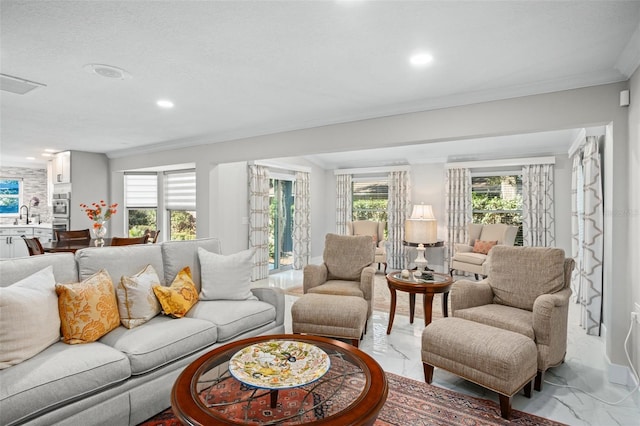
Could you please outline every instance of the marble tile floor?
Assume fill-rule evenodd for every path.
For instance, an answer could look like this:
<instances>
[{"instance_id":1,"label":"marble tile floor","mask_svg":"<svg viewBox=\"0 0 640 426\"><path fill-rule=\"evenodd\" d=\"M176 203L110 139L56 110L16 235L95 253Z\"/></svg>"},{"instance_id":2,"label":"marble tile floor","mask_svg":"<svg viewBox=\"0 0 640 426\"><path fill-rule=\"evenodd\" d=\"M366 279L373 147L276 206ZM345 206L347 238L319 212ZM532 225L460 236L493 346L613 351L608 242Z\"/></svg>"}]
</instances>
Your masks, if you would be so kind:
<instances>
[{"instance_id":1,"label":"marble tile floor","mask_svg":"<svg viewBox=\"0 0 640 426\"><path fill-rule=\"evenodd\" d=\"M640 425L640 390L635 392L618 405L610 405L599 401L578 390L559 387L544 382L541 392L533 392L530 400L521 393L513 397L512 408L571 425L587 425L591 426ZM632 388L611 383L607 379L607 366L604 350L604 343L601 338L586 335L579 326L577 309L569 309L568 351L564 364L546 371L545 381L572 386L588 392L605 401L616 402L630 393ZM387 336L388 313L375 311L368 324L368 330L359 347L374 358L386 371L421 381L425 380L420 356L421 334L424 327L421 318L410 325L408 317L396 316L391 334ZM497 394L440 369L435 369L433 384L465 394L498 402ZM291 270L270 275L268 279L256 282L254 286L266 286L284 289L302 284L302 271ZM286 295L285 332L291 333L291 323L290 306L298 297Z\"/></svg>"}]
</instances>

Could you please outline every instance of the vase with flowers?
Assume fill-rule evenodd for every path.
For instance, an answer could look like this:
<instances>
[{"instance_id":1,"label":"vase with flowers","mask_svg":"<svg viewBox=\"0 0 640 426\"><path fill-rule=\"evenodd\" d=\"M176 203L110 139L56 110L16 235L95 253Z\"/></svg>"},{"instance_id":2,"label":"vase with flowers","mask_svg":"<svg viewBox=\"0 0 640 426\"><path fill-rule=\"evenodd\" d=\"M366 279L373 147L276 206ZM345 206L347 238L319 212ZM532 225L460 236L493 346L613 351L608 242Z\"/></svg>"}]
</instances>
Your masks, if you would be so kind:
<instances>
[{"instance_id":1,"label":"vase with flowers","mask_svg":"<svg viewBox=\"0 0 640 426\"><path fill-rule=\"evenodd\" d=\"M106 236L107 230L105 223L110 219L112 215L116 213L118 204L116 203L109 205L103 200L98 201L100 202L95 202L90 205L82 203L80 206L87 216L93 223L92 230L95 237L95 246L104 246L104 237Z\"/></svg>"}]
</instances>

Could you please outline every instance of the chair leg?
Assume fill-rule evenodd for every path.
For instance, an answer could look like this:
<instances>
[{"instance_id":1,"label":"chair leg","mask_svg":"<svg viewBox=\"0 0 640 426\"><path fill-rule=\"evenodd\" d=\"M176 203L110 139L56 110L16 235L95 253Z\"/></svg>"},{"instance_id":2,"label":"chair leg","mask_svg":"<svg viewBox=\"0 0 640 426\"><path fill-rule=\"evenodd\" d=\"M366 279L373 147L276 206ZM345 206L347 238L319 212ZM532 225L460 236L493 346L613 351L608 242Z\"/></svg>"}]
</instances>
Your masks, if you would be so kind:
<instances>
[{"instance_id":1,"label":"chair leg","mask_svg":"<svg viewBox=\"0 0 640 426\"><path fill-rule=\"evenodd\" d=\"M384 274L388 273L387 272L387 262L382 263L384 264Z\"/></svg>"},{"instance_id":2,"label":"chair leg","mask_svg":"<svg viewBox=\"0 0 640 426\"><path fill-rule=\"evenodd\" d=\"M505 395L499 394L500 406L501 412L501 416L506 419L510 419L511 413L511 398Z\"/></svg>"},{"instance_id":3,"label":"chair leg","mask_svg":"<svg viewBox=\"0 0 640 426\"><path fill-rule=\"evenodd\" d=\"M452 279L453 277L453 273L454 269L452 268L450 268L449 273L449 274L451 277Z\"/></svg>"},{"instance_id":4,"label":"chair leg","mask_svg":"<svg viewBox=\"0 0 640 426\"><path fill-rule=\"evenodd\" d=\"M534 389L537 391L541 391L544 373L543 371L538 371L536 376L535 378L535 382Z\"/></svg>"},{"instance_id":5,"label":"chair leg","mask_svg":"<svg viewBox=\"0 0 640 426\"><path fill-rule=\"evenodd\" d=\"M479 280L479 275L478 274L474 274L476 281Z\"/></svg>"},{"instance_id":6,"label":"chair leg","mask_svg":"<svg viewBox=\"0 0 640 426\"><path fill-rule=\"evenodd\" d=\"M433 366L426 363L423 363L423 368L425 380L426 383L431 384L433 379L433 374L434 368Z\"/></svg>"}]
</instances>

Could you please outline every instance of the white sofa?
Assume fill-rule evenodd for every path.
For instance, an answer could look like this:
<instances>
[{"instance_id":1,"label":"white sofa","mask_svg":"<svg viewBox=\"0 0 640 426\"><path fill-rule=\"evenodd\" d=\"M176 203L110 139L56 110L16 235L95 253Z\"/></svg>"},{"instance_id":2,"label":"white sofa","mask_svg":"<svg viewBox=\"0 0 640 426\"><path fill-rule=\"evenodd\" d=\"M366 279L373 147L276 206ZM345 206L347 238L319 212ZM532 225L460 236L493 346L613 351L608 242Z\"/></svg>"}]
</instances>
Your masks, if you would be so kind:
<instances>
[{"instance_id":1,"label":"white sofa","mask_svg":"<svg viewBox=\"0 0 640 426\"><path fill-rule=\"evenodd\" d=\"M68 345L60 340L28 360L0 371L0 424L6 426L23 424L36 425L136 425L170 406L170 394L173 383L184 367L201 355L227 342L256 335L284 333L284 296L278 289L253 287L252 292L259 300L228 300L200 301L182 318L174 319L160 314L146 323L131 329L120 326L93 343ZM216 238L181 242L82 249L74 255L69 253L51 254L0 261L0 286L6 287L52 264L56 282L64 283L81 281L104 267L115 282L123 275L131 276L150 263L156 270L161 281L168 285L183 267L190 266L196 287L200 287L200 270L197 248L201 247L210 252L220 253L220 243Z\"/></svg>"}]
</instances>

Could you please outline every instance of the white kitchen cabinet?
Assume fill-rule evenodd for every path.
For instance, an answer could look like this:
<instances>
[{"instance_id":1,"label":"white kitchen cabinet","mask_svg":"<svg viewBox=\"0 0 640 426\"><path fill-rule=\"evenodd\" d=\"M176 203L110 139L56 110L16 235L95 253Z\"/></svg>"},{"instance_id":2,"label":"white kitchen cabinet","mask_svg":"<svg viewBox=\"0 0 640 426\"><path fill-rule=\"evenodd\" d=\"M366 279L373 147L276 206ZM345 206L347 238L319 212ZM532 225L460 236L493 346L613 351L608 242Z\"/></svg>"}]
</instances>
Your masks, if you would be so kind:
<instances>
[{"instance_id":1,"label":"white kitchen cabinet","mask_svg":"<svg viewBox=\"0 0 640 426\"><path fill-rule=\"evenodd\" d=\"M53 184L67 183L71 182L71 151L65 151L56 154L53 163Z\"/></svg>"},{"instance_id":2,"label":"white kitchen cabinet","mask_svg":"<svg viewBox=\"0 0 640 426\"><path fill-rule=\"evenodd\" d=\"M29 227L13 227L11 228L6 228L0 229L0 258L8 258L29 256L29 252L21 236L24 235L30 238L33 234L33 229Z\"/></svg>"}]
</instances>

